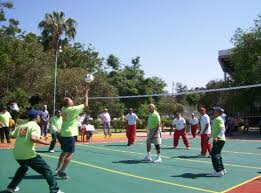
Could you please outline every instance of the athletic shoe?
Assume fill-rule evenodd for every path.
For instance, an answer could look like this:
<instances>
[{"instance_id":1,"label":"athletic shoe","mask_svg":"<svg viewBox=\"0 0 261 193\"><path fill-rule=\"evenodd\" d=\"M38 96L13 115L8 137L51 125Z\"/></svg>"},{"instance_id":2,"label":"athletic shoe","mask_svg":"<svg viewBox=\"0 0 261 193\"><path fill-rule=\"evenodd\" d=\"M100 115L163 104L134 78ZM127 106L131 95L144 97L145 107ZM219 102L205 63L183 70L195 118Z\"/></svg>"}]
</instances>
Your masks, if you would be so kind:
<instances>
[{"instance_id":1,"label":"athletic shoe","mask_svg":"<svg viewBox=\"0 0 261 193\"><path fill-rule=\"evenodd\" d=\"M179 147L177 146L173 146L174 149L177 149Z\"/></svg>"},{"instance_id":2,"label":"athletic shoe","mask_svg":"<svg viewBox=\"0 0 261 193\"><path fill-rule=\"evenodd\" d=\"M146 155L144 159L144 161L152 162L152 160L151 156L147 155Z\"/></svg>"},{"instance_id":3,"label":"athletic shoe","mask_svg":"<svg viewBox=\"0 0 261 193\"><path fill-rule=\"evenodd\" d=\"M207 176L212 177L220 177L224 176L224 172L223 171L217 172L215 170L215 172L208 174L207 175Z\"/></svg>"},{"instance_id":4,"label":"athletic shoe","mask_svg":"<svg viewBox=\"0 0 261 193\"><path fill-rule=\"evenodd\" d=\"M57 176L60 170L58 169L56 169L54 173L54 176Z\"/></svg>"},{"instance_id":5,"label":"athletic shoe","mask_svg":"<svg viewBox=\"0 0 261 193\"><path fill-rule=\"evenodd\" d=\"M7 191L9 193L11 193L19 191L19 187L14 188L16 189L7 188L6 192Z\"/></svg>"},{"instance_id":6,"label":"athletic shoe","mask_svg":"<svg viewBox=\"0 0 261 193\"><path fill-rule=\"evenodd\" d=\"M57 174L58 177L62 179L69 179L69 177L68 177L66 172L64 171L59 171Z\"/></svg>"},{"instance_id":7,"label":"athletic shoe","mask_svg":"<svg viewBox=\"0 0 261 193\"><path fill-rule=\"evenodd\" d=\"M54 153L56 151L52 150L49 150L50 153Z\"/></svg>"},{"instance_id":8,"label":"athletic shoe","mask_svg":"<svg viewBox=\"0 0 261 193\"><path fill-rule=\"evenodd\" d=\"M187 146L187 150L190 150L192 148L188 147Z\"/></svg>"},{"instance_id":9,"label":"athletic shoe","mask_svg":"<svg viewBox=\"0 0 261 193\"><path fill-rule=\"evenodd\" d=\"M59 189L57 193L65 193L63 192Z\"/></svg>"},{"instance_id":10,"label":"athletic shoe","mask_svg":"<svg viewBox=\"0 0 261 193\"><path fill-rule=\"evenodd\" d=\"M161 163L162 161L162 160L160 156L156 156L158 157L152 162L157 163Z\"/></svg>"},{"instance_id":11,"label":"athletic shoe","mask_svg":"<svg viewBox=\"0 0 261 193\"><path fill-rule=\"evenodd\" d=\"M224 175L228 174L227 173L226 169L223 169L223 170Z\"/></svg>"}]
</instances>

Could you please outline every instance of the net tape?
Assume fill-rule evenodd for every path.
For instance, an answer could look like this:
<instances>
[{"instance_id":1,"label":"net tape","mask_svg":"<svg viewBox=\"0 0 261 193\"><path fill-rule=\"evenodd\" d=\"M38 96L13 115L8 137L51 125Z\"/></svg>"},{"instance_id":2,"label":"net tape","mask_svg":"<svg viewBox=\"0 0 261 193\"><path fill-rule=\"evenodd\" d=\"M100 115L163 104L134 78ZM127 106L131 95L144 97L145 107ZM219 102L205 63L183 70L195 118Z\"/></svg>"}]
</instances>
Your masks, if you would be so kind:
<instances>
[{"instance_id":1,"label":"net tape","mask_svg":"<svg viewBox=\"0 0 261 193\"><path fill-rule=\"evenodd\" d=\"M183 92L171 93L152 94L140 95L121 96L105 96L93 97L89 97L89 99L115 99L138 98L153 97L166 96L171 96L186 95L200 93L207 93L223 91L236 90L242 89L253 88L261 87L261 84L255 84L253 85L248 85L232 87L223 88L215 89L214 89L196 90Z\"/></svg>"}]
</instances>

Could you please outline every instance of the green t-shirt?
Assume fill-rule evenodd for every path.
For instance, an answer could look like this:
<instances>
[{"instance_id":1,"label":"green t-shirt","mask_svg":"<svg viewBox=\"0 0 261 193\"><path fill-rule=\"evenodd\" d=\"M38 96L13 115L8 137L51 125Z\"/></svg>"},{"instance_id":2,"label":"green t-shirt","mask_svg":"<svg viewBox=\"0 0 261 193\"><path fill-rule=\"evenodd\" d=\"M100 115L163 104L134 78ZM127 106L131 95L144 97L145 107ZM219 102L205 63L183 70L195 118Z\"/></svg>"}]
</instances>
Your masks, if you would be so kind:
<instances>
[{"instance_id":1,"label":"green t-shirt","mask_svg":"<svg viewBox=\"0 0 261 193\"><path fill-rule=\"evenodd\" d=\"M40 138L41 132L41 130L39 126L36 122L32 121L29 122L23 125L18 126L12 133L12 135L16 138L15 145L13 150L14 156L16 160L25 160L33 158L37 156L37 154L35 150L35 143L30 140L31 136L33 135L39 138Z\"/></svg>"},{"instance_id":2,"label":"green t-shirt","mask_svg":"<svg viewBox=\"0 0 261 193\"><path fill-rule=\"evenodd\" d=\"M11 116L9 112L7 111L5 112L0 112L0 121L4 128L5 127L9 127L9 122L12 117Z\"/></svg>"},{"instance_id":3,"label":"green t-shirt","mask_svg":"<svg viewBox=\"0 0 261 193\"><path fill-rule=\"evenodd\" d=\"M223 120L221 116L220 116L216 118L215 117L212 127L212 137L213 139L217 138L222 141L226 141L225 134L224 135L225 131L225 125ZM224 130L223 131L223 132L220 131Z\"/></svg>"},{"instance_id":4,"label":"green t-shirt","mask_svg":"<svg viewBox=\"0 0 261 193\"><path fill-rule=\"evenodd\" d=\"M157 111L154 111L152 114L151 112L148 118L148 128L151 129L156 129L157 125L160 124L160 120L161 122L159 114Z\"/></svg>"},{"instance_id":5,"label":"green t-shirt","mask_svg":"<svg viewBox=\"0 0 261 193\"><path fill-rule=\"evenodd\" d=\"M58 117L55 115L52 117L51 116L50 123L50 127L51 133L59 132L61 131L62 123L63 121L62 116Z\"/></svg>"},{"instance_id":6,"label":"green t-shirt","mask_svg":"<svg viewBox=\"0 0 261 193\"><path fill-rule=\"evenodd\" d=\"M61 129L61 136L64 137L69 137L78 136L78 123L77 121L78 115L82 113L84 109L84 104L81 104L81 105L69 107L63 107L62 110L63 121Z\"/></svg>"}]
</instances>

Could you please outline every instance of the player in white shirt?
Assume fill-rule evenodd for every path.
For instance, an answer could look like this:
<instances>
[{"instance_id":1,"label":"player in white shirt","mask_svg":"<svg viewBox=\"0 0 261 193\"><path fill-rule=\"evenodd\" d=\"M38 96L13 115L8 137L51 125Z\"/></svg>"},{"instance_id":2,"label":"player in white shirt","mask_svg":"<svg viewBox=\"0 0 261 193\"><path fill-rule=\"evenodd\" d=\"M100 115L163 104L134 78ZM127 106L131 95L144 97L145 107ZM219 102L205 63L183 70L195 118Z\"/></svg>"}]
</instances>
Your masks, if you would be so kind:
<instances>
[{"instance_id":1,"label":"player in white shirt","mask_svg":"<svg viewBox=\"0 0 261 193\"><path fill-rule=\"evenodd\" d=\"M175 118L172 124L174 129L175 129L174 131L174 135L173 142L174 148L177 148L178 146L178 144L180 136L182 136L183 141L184 145L188 148L186 149L190 149L190 145L188 139L186 135L186 122L184 118L182 117L180 113L178 113L177 116L176 120Z\"/></svg>"},{"instance_id":2,"label":"player in white shirt","mask_svg":"<svg viewBox=\"0 0 261 193\"><path fill-rule=\"evenodd\" d=\"M106 139L107 135L111 136L111 130L110 132L111 126L111 118L109 112L108 114L108 109L104 109L104 111L100 116L100 117L102 120L104 132L104 134Z\"/></svg>"},{"instance_id":3,"label":"player in white shirt","mask_svg":"<svg viewBox=\"0 0 261 193\"><path fill-rule=\"evenodd\" d=\"M199 111L201 115L200 120L200 131L199 131L201 135L201 156L206 156L207 150L209 154L210 156L211 154L211 144L209 140L211 136L211 128L210 119L208 115L206 113L206 109L204 108L200 108Z\"/></svg>"},{"instance_id":4,"label":"player in white shirt","mask_svg":"<svg viewBox=\"0 0 261 193\"><path fill-rule=\"evenodd\" d=\"M125 119L126 135L128 139L128 144L126 145L130 146L134 144L136 136L136 128L137 122L140 123L141 123L139 119L138 120L138 116L134 113L133 114L133 109L131 108L130 107L129 112Z\"/></svg>"},{"instance_id":5,"label":"player in white shirt","mask_svg":"<svg viewBox=\"0 0 261 193\"><path fill-rule=\"evenodd\" d=\"M191 116L193 117L189 120L189 121L191 132L191 133L193 137L193 139L196 138L196 133L198 126L198 119L196 118L194 113L193 112Z\"/></svg>"}]
</instances>

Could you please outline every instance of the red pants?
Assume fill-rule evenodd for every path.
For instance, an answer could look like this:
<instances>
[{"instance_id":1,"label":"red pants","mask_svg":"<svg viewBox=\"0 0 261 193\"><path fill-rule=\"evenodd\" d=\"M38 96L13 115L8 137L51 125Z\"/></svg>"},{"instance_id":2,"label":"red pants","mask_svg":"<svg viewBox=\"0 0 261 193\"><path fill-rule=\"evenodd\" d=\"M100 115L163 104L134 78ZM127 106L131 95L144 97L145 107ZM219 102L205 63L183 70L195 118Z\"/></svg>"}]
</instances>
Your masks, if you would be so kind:
<instances>
[{"instance_id":1,"label":"red pants","mask_svg":"<svg viewBox=\"0 0 261 193\"><path fill-rule=\"evenodd\" d=\"M178 145L179 140L180 136L182 136L183 142L186 147L190 147L190 145L188 139L186 135L186 133L185 129L180 130L176 130L175 128L174 137L174 147L177 147Z\"/></svg>"},{"instance_id":2,"label":"red pants","mask_svg":"<svg viewBox=\"0 0 261 193\"><path fill-rule=\"evenodd\" d=\"M209 136L211 135L208 134L201 134L201 153L202 155L206 155L207 151L208 151L210 155L211 153L211 144L209 140Z\"/></svg>"},{"instance_id":3,"label":"red pants","mask_svg":"<svg viewBox=\"0 0 261 193\"><path fill-rule=\"evenodd\" d=\"M191 133L194 139L196 137L196 133L198 126L199 125L191 125Z\"/></svg>"},{"instance_id":4,"label":"red pants","mask_svg":"<svg viewBox=\"0 0 261 193\"><path fill-rule=\"evenodd\" d=\"M136 136L136 125L128 125L127 128L126 135L128 139L128 144L130 144L130 145L134 144L134 143Z\"/></svg>"}]
</instances>

